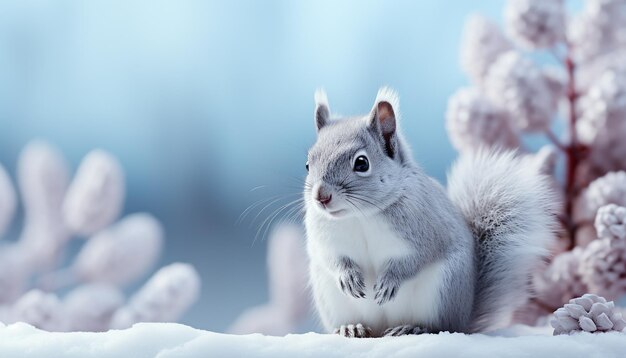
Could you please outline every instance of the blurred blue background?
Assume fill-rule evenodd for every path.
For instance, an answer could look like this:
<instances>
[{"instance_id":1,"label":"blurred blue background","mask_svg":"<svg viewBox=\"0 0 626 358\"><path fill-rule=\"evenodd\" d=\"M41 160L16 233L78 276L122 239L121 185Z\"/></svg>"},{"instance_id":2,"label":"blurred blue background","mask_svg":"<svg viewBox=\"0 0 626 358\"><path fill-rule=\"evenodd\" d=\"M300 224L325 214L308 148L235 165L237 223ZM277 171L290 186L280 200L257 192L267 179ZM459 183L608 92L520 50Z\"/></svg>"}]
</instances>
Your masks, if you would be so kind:
<instances>
[{"instance_id":1,"label":"blurred blue background","mask_svg":"<svg viewBox=\"0 0 626 358\"><path fill-rule=\"evenodd\" d=\"M402 126L418 160L430 174L443 181L446 169L455 156L443 128L447 97L467 81L458 66L458 50L464 18L476 10L500 22L503 1L485 0L478 2L443 0L417 1L138 1L86 1L18 0L0 2L0 161L14 176L17 157L25 144L33 138L45 139L62 149L75 169L83 155L96 146L117 155L126 170L128 189L125 212L149 211L163 221L167 232L167 246L162 262L186 261L196 265L204 281L201 301L183 318L183 322L201 328L221 331L227 328L243 309L266 301L265 240L253 240L261 221L236 224L237 218L250 204L273 195L299 192L307 149L315 139L312 115L314 89L324 87L328 92L332 111L344 114L368 112L380 85L390 85L401 93Z\"/></svg>"}]
</instances>

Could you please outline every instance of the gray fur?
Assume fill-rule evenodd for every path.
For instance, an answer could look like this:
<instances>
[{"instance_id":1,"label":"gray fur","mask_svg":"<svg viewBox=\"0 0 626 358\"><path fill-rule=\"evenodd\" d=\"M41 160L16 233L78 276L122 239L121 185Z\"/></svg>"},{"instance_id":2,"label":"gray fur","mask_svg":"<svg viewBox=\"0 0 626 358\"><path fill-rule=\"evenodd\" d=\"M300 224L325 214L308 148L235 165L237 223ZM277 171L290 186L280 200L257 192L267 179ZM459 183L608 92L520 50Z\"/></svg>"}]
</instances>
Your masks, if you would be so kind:
<instances>
[{"instance_id":1,"label":"gray fur","mask_svg":"<svg viewBox=\"0 0 626 358\"><path fill-rule=\"evenodd\" d=\"M560 204L553 191L548 176L541 173L542 162L518 156L512 152L504 153L483 151L462 155L453 167L449 176L449 197L462 211L478 243L477 250L478 277L476 289L476 302L473 314L473 331L483 331L497 326L503 323L515 307L523 304L529 295L529 277L553 239L556 228L556 215Z\"/></svg>"},{"instance_id":2,"label":"gray fur","mask_svg":"<svg viewBox=\"0 0 626 358\"><path fill-rule=\"evenodd\" d=\"M498 295L511 296L513 285L503 285L501 281L513 278L517 286L520 276L526 273L527 268L506 266L511 255L515 255L518 237L531 232L519 226L532 226L520 216L513 217L506 213L517 210L517 202L536 204L534 191L521 194L490 182L488 186L496 186L491 193L487 186L480 192L465 187L452 190L450 199L442 186L424 173L415 162L399 130L398 122L399 116L397 98L391 90L382 89L370 114L364 116L326 120L320 128L316 113L319 137L307 155L310 170L305 191L307 239L319 246L319 238L311 233L335 219L381 217L410 248L406 255L390 258L383 267L373 287L375 297L365 297L363 277L359 265L350 255L313 260L317 262L327 261L329 270L335 270L342 290L346 294L359 299L374 299L379 306L393 301L405 282L415 277L425 268L437 262L444 262L439 293L437 316L432 322L407 322L392 332L456 331L467 332L488 326L479 322L492 322L504 311L498 308L496 315L489 315L484 311L502 305ZM315 191L319 186L331 191L343 216L330 218L322 214L315 201ZM367 177L353 171L352 160L359 151L366 151L372 170ZM381 124L377 114L381 102L391 104L394 112L393 133L389 133L390 123ZM321 252L309 244L309 255L316 259ZM328 108L326 96L316 94L316 99L322 98L322 105ZM491 269L499 270L506 265L505 274L489 273ZM505 155L515 166L521 164L511 155ZM465 201L484 204L476 212L477 205L464 205ZM318 301L318 309L323 310L329 305ZM550 190L546 187L540 186L541 195ZM513 290L517 295L525 283ZM481 172L473 174L480 183ZM456 183L463 180L461 176L451 180ZM550 226L545 222L540 222L537 227ZM414 304L420 305L420 298L416 296ZM342 322L343 326L361 322ZM526 264L535 256L528 254ZM509 200L509 195L516 195L516 200Z\"/></svg>"}]
</instances>

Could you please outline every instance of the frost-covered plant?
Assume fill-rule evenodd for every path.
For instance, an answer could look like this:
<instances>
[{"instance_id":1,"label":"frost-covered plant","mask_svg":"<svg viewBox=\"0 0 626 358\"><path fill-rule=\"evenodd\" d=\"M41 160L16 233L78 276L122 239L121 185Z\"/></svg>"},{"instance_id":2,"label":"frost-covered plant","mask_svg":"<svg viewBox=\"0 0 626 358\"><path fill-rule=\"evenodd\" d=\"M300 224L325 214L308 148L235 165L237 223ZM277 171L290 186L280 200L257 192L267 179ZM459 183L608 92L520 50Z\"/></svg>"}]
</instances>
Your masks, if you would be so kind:
<instances>
[{"instance_id":1,"label":"frost-covered plant","mask_svg":"<svg viewBox=\"0 0 626 358\"><path fill-rule=\"evenodd\" d=\"M597 213L595 221L595 227L599 238L603 239L605 238L610 239L621 240L626 239L626 208L614 204L610 204L600 208Z\"/></svg>"},{"instance_id":2,"label":"frost-covered plant","mask_svg":"<svg viewBox=\"0 0 626 358\"><path fill-rule=\"evenodd\" d=\"M138 322L168 322L177 320L198 298L200 291L200 278L193 266L183 263L174 263L162 268L154 274L140 290L131 297L128 303L114 314L110 326L117 329L129 327Z\"/></svg>"},{"instance_id":3,"label":"frost-covered plant","mask_svg":"<svg viewBox=\"0 0 626 358\"><path fill-rule=\"evenodd\" d=\"M33 289L22 296L14 303L10 311L10 319L13 321L25 322L44 330L53 331L62 331L65 327L64 313L62 311L62 305L56 294L44 292L37 289Z\"/></svg>"},{"instance_id":4,"label":"frost-covered plant","mask_svg":"<svg viewBox=\"0 0 626 358\"><path fill-rule=\"evenodd\" d=\"M525 134L543 134L556 150L559 166L551 160L552 169L543 171L553 177L554 187L562 193L563 209L559 216L562 225L559 243L546 267L539 268L533 279L536 295L521 312L551 312L573 298L588 292L614 299L626 293L626 228L624 224L626 208L626 120L626 0L585 0L585 7L577 14L567 13L564 0L507 0L504 12L504 32L492 21L475 14L469 18L465 27L460 52L461 66L471 81L471 87L462 89L451 95L446 116L446 127L453 146L461 152L473 151L482 147L517 148L524 154L529 154L530 148L523 144ZM530 52L545 53L556 59L557 64L541 62ZM565 126L566 135L558 137L552 129ZM592 327L585 318L585 329ZM557 118L565 123L556 125Z\"/></svg>"},{"instance_id":5,"label":"frost-covered plant","mask_svg":"<svg viewBox=\"0 0 626 358\"><path fill-rule=\"evenodd\" d=\"M163 243L163 230L159 222L149 214L143 213L135 213L127 216L117 223L93 235L84 245L69 268L48 274L42 278L42 284L49 289L57 289L78 282L99 282L122 286L135 281L154 265L160 254Z\"/></svg>"},{"instance_id":6,"label":"frost-covered plant","mask_svg":"<svg viewBox=\"0 0 626 358\"><path fill-rule=\"evenodd\" d=\"M63 212L67 226L74 232L81 235L91 235L103 229L115 219L121 211L125 194L124 176L118 162L107 153L99 150L94 150L85 156L66 194L63 206Z\"/></svg>"},{"instance_id":7,"label":"frost-covered plant","mask_svg":"<svg viewBox=\"0 0 626 358\"><path fill-rule=\"evenodd\" d=\"M475 14L468 18L464 27L461 51L461 66L475 84L481 84L492 62L501 54L513 48L513 46L495 23L481 15Z\"/></svg>"},{"instance_id":8,"label":"frost-covered plant","mask_svg":"<svg viewBox=\"0 0 626 358\"><path fill-rule=\"evenodd\" d=\"M513 116L517 129L529 131L539 131L548 129L553 118L555 107L555 102L552 98L555 94L542 72L532 61L517 51L512 50L500 55L489 68L485 82L485 92L490 101L496 106L505 110Z\"/></svg>"},{"instance_id":9,"label":"frost-covered plant","mask_svg":"<svg viewBox=\"0 0 626 358\"><path fill-rule=\"evenodd\" d=\"M582 255L579 269L583 279L587 284L591 292L598 292L609 299L617 299L626 293L626 240L622 239L618 240L605 239L596 239L588 244Z\"/></svg>"},{"instance_id":10,"label":"frost-covered plant","mask_svg":"<svg viewBox=\"0 0 626 358\"><path fill-rule=\"evenodd\" d=\"M200 283L198 275L190 265L175 264L161 270L127 303L121 288L142 278L153 268L160 254L163 243L163 229L158 220L147 213L131 214L116 222L123 206L125 192L124 175L120 164L113 156L101 150L94 150L85 156L71 182L69 167L60 152L47 143L36 141L28 144L22 152L18 161L17 178L24 210L24 225L18 239L0 244L0 322L24 321L45 330L64 331L103 331L109 329L120 310L133 311L132 319L126 320L130 324L142 321L175 321L197 299ZM4 168L0 165L0 234L4 233L14 215L17 203L15 191ZM70 267L60 267L68 242L75 237L87 238ZM74 289L60 298L53 292L72 285ZM116 322L116 328L123 326Z\"/></svg>"},{"instance_id":11,"label":"frost-covered plant","mask_svg":"<svg viewBox=\"0 0 626 358\"><path fill-rule=\"evenodd\" d=\"M580 271L581 257L584 251L579 247L575 247L573 250L557 255L546 269L539 272L534 278L533 284L538 294L538 299L551 306L558 306L572 298L580 296L587 292L588 288L581 275Z\"/></svg>"},{"instance_id":12,"label":"frost-covered plant","mask_svg":"<svg viewBox=\"0 0 626 358\"><path fill-rule=\"evenodd\" d=\"M295 331L309 312L310 308L309 293L307 289L308 278L308 261L304 247L304 241L301 228L297 226L288 224L277 225L269 237L267 258L270 301L266 304L251 308L242 313L232 326L229 331L236 334L262 333L272 335L284 335Z\"/></svg>"},{"instance_id":13,"label":"frost-covered plant","mask_svg":"<svg viewBox=\"0 0 626 358\"><path fill-rule=\"evenodd\" d=\"M492 104L481 92L474 88L461 88L449 100L446 116L446 125L450 139L454 147L461 151L482 146L499 146L505 148L515 148L519 146L519 136L512 123L508 111Z\"/></svg>"},{"instance_id":14,"label":"frost-covered plant","mask_svg":"<svg viewBox=\"0 0 626 358\"><path fill-rule=\"evenodd\" d=\"M510 1L505 11L505 21L508 34L521 46L530 49L545 48L553 46L564 40L565 30L565 15L562 0L519 0L517 1Z\"/></svg>"},{"instance_id":15,"label":"frost-covered plant","mask_svg":"<svg viewBox=\"0 0 626 358\"><path fill-rule=\"evenodd\" d=\"M125 297L121 290L115 286L108 284L98 283L82 285L67 293L62 301L64 318L67 323L65 328L69 331L85 331L92 332L105 331L109 329L111 320L116 311L121 308L125 301Z\"/></svg>"}]
</instances>

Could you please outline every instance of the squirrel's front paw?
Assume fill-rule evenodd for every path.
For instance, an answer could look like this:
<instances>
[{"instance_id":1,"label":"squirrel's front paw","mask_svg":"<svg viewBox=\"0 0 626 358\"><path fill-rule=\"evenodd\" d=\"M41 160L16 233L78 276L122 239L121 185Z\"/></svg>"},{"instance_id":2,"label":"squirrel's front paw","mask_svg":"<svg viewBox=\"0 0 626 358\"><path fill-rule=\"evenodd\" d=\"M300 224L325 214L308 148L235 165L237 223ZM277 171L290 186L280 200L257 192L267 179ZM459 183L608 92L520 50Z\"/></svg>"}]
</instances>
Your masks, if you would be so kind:
<instances>
[{"instance_id":1,"label":"squirrel's front paw","mask_svg":"<svg viewBox=\"0 0 626 358\"><path fill-rule=\"evenodd\" d=\"M374 298L378 305L381 305L393 299L396 295L400 287L400 283L396 280L389 279L384 276L382 276L374 286L374 291L375 293Z\"/></svg>"},{"instance_id":2,"label":"squirrel's front paw","mask_svg":"<svg viewBox=\"0 0 626 358\"><path fill-rule=\"evenodd\" d=\"M356 270L348 270L340 274L339 279L339 285L341 289L344 293L352 296L356 298L365 298L365 284L364 280L363 275L360 271Z\"/></svg>"}]
</instances>

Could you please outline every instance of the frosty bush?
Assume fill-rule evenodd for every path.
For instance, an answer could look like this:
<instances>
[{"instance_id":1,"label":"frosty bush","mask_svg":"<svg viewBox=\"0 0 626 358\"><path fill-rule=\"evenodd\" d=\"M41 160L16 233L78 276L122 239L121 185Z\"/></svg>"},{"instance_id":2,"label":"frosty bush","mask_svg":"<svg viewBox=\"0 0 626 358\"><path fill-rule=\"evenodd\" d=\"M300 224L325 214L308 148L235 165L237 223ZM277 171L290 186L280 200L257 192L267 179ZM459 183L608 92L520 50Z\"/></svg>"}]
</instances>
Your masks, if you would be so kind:
<instances>
[{"instance_id":1,"label":"frosty bush","mask_svg":"<svg viewBox=\"0 0 626 358\"><path fill-rule=\"evenodd\" d=\"M173 264L159 271L127 303L122 288L144 277L154 266L159 257L163 243L163 228L157 219L146 213L131 214L116 222L123 206L125 192L123 170L116 159L105 151L95 150L86 155L70 183L70 169L60 152L48 144L36 141L28 144L18 159L17 177L24 211L24 224L20 235L16 240L4 242L0 247L0 321L7 323L23 321L45 330L60 331L105 331L112 327L125 327L141 321L169 322L177 320L198 298L200 281L194 268L186 264ZM0 164L0 234L4 233L14 215L17 203L15 191L4 168ZM75 237L82 237L87 239L70 267L59 267L68 242ZM71 291L61 297L54 291L73 286Z\"/></svg>"},{"instance_id":2,"label":"frosty bush","mask_svg":"<svg viewBox=\"0 0 626 358\"><path fill-rule=\"evenodd\" d=\"M521 153L528 154L529 148L523 144L525 133L544 134L559 157L557 168L562 164L563 170L545 170L562 194L563 207L559 217L562 224L559 243L546 267L538 268L533 281L537 295L515 316L521 321L532 322L586 292L614 299L626 294L626 171L626 104L626 0L587 0L580 13L569 15L562 0L507 0L504 12L504 32L490 20L476 15L468 19L461 45L461 66L471 81L472 87L462 89L451 96L446 117L450 140L456 149L462 152L477 150L482 147L519 148ZM573 330L602 331L612 324L604 316L577 315L575 324L571 316L574 302L557 311L559 333ZM548 54L558 65L536 62L529 51ZM567 135L557 137L553 128L565 126ZM574 303L587 305L590 296L584 296Z\"/></svg>"}]
</instances>

